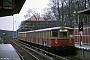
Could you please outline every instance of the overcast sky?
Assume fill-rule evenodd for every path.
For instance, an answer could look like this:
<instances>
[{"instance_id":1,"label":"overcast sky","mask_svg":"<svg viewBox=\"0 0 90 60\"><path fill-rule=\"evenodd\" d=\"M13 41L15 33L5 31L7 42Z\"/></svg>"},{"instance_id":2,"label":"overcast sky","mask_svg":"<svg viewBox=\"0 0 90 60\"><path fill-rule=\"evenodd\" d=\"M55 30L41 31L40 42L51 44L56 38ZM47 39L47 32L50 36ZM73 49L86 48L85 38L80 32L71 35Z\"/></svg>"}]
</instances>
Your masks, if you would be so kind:
<instances>
[{"instance_id":1,"label":"overcast sky","mask_svg":"<svg viewBox=\"0 0 90 60\"><path fill-rule=\"evenodd\" d=\"M0 17L0 29L5 30L11 30L9 31L13 30L13 17L14 19L14 31L19 28L17 27L20 25L21 21L26 20L24 17L25 13L26 15L29 8L30 9L34 8L38 10L40 12L42 9L43 11L43 8L47 7L47 5L49 2L49 0L26 0L26 1L23 6L19 14L16 14L13 16Z\"/></svg>"}]
</instances>

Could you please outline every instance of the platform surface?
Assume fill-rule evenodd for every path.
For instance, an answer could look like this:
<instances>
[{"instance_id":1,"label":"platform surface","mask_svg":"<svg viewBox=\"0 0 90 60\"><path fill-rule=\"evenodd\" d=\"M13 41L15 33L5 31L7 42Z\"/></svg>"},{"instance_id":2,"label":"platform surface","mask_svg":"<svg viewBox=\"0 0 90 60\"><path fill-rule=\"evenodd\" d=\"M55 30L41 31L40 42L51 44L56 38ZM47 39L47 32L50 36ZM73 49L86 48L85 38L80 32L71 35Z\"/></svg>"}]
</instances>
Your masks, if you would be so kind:
<instances>
[{"instance_id":1,"label":"platform surface","mask_svg":"<svg viewBox=\"0 0 90 60\"><path fill-rule=\"evenodd\" d=\"M83 49L90 50L90 44L82 44L80 47L80 44L75 44L75 47L78 48Z\"/></svg>"},{"instance_id":2,"label":"platform surface","mask_svg":"<svg viewBox=\"0 0 90 60\"><path fill-rule=\"evenodd\" d=\"M18 55L17 53L11 44L0 44L0 60L21 60Z\"/></svg>"}]
</instances>

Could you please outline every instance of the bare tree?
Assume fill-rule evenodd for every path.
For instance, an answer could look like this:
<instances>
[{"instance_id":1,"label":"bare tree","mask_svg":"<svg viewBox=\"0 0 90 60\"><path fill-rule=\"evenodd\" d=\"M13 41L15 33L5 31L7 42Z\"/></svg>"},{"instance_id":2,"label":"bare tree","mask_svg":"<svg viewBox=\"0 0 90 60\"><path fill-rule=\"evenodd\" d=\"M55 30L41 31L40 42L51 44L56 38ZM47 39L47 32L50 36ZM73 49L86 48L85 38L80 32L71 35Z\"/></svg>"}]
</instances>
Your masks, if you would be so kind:
<instances>
[{"instance_id":1,"label":"bare tree","mask_svg":"<svg viewBox=\"0 0 90 60\"><path fill-rule=\"evenodd\" d=\"M90 25L90 15L77 14L78 10L79 11L86 9L90 7L90 0L50 0L50 4L48 6L50 7L48 8L43 9L44 14L43 15L44 18L46 19L50 18L54 20L57 20L57 25L59 26L63 26L61 25L66 26L70 26L71 27L78 26L78 23L82 21L84 25L87 25L85 26ZM35 9L30 9L26 12L29 12L25 15L24 16L25 18L33 16L35 17L38 22L40 15L38 12L37 13ZM74 13L75 11L76 13Z\"/></svg>"},{"instance_id":2,"label":"bare tree","mask_svg":"<svg viewBox=\"0 0 90 60\"><path fill-rule=\"evenodd\" d=\"M78 27L78 23L81 21L85 23L83 24L89 23L90 22L89 19L90 19L89 16L80 14L80 15L76 13L74 15L75 10L76 12L89 8L90 6L90 1L88 0L49 0L51 1L49 5L49 10L47 9L48 12L45 12L45 16L49 16L55 18L53 19L57 20L58 24L58 26L63 26L61 25L66 26L68 26L73 27L73 26L77 25ZM88 22L87 23L87 21L88 21ZM75 24L76 25L74 25L74 24Z\"/></svg>"},{"instance_id":3,"label":"bare tree","mask_svg":"<svg viewBox=\"0 0 90 60\"><path fill-rule=\"evenodd\" d=\"M30 17L28 18L32 17L35 17L36 21L39 20L40 16L40 13L37 12L36 9L28 9L27 14L23 16L26 18Z\"/></svg>"},{"instance_id":4,"label":"bare tree","mask_svg":"<svg viewBox=\"0 0 90 60\"><path fill-rule=\"evenodd\" d=\"M54 19L53 14L50 8L46 9L48 8L44 8L43 10L44 14L42 14L42 16L45 20L52 19L54 20L55 18Z\"/></svg>"}]
</instances>

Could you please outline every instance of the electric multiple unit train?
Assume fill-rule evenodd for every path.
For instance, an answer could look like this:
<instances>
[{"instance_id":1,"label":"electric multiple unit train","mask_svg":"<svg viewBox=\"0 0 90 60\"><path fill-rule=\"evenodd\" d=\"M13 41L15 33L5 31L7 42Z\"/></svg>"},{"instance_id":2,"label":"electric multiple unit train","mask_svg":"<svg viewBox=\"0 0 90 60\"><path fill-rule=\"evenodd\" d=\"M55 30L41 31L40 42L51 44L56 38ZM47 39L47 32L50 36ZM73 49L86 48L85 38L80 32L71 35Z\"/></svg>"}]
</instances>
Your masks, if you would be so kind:
<instances>
[{"instance_id":1,"label":"electric multiple unit train","mask_svg":"<svg viewBox=\"0 0 90 60\"><path fill-rule=\"evenodd\" d=\"M32 45L36 46L36 47L44 49L54 53L59 54L70 53L68 54L73 53L75 47L74 44L74 29L69 27L51 27L53 28L48 28L36 30L22 32L18 32L18 39L24 41L28 42Z\"/></svg>"}]
</instances>

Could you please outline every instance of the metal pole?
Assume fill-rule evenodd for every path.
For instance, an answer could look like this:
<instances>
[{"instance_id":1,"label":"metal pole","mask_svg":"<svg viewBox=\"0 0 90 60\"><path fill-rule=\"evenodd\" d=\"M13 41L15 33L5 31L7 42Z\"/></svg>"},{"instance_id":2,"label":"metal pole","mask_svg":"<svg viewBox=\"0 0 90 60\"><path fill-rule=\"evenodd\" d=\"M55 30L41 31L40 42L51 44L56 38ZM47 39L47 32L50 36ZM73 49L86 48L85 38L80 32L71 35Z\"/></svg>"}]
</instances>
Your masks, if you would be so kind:
<instances>
[{"instance_id":1,"label":"metal pole","mask_svg":"<svg viewBox=\"0 0 90 60\"><path fill-rule=\"evenodd\" d=\"M14 38L14 14L13 16L13 40Z\"/></svg>"},{"instance_id":2,"label":"metal pole","mask_svg":"<svg viewBox=\"0 0 90 60\"><path fill-rule=\"evenodd\" d=\"M16 25L16 31L17 29L17 21L15 21Z\"/></svg>"},{"instance_id":3,"label":"metal pole","mask_svg":"<svg viewBox=\"0 0 90 60\"><path fill-rule=\"evenodd\" d=\"M17 22L15 20L16 26L16 35L15 33L16 36L15 37L17 38Z\"/></svg>"}]
</instances>

